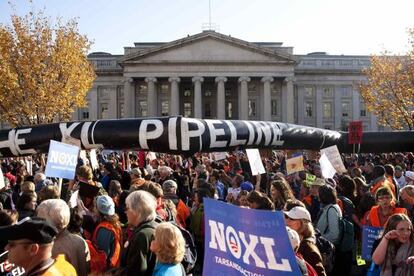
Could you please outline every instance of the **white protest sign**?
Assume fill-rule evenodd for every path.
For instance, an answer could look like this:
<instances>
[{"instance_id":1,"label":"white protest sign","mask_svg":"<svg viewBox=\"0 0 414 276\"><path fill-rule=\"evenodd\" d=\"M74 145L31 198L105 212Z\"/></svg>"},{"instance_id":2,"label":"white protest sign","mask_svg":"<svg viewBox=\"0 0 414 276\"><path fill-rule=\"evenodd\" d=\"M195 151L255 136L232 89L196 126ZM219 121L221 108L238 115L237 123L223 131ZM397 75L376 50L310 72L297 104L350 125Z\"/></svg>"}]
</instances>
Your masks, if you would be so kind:
<instances>
[{"instance_id":1,"label":"white protest sign","mask_svg":"<svg viewBox=\"0 0 414 276\"><path fill-rule=\"evenodd\" d=\"M261 159L260 153L258 149L246 149L246 153L248 157L250 166L251 167L252 175L257 175L262 174L266 172Z\"/></svg>"},{"instance_id":2,"label":"white protest sign","mask_svg":"<svg viewBox=\"0 0 414 276\"><path fill-rule=\"evenodd\" d=\"M288 159L286 159L286 164L287 174L289 175L293 173L302 171L304 170L303 159L303 155L302 155Z\"/></svg>"},{"instance_id":3,"label":"white protest sign","mask_svg":"<svg viewBox=\"0 0 414 276\"><path fill-rule=\"evenodd\" d=\"M91 149L90 152L90 163L93 170L94 168L94 170L99 168L99 164L97 158L96 151L95 149Z\"/></svg>"},{"instance_id":4,"label":"white protest sign","mask_svg":"<svg viewBox=\"0 0 414 276\"><path fill-rule=\"evenodd\" d=\"M339 174L343 173L347 172L347 171L343 163L338 149L336 145L321 149L321 155L324 153L332 165Z\"/></svg>"},{"instance_id":5,"label":"white protest sign","mask_svg":"<svg viewBox=\"0 0 414 276\"><path fill-rule=\"evenodd\" d=\"M5 186L4 178L1 168L0 169L0 190L4 188Z\"/></svg>"},{"instance_id":6,"label":"white protest sign","mask_svg":"<svg viewBox=\"0 0 414 276\"><path fill-rule=\"evenodd\" d=\"M214 160L217 161L221 160L226 159L227 155L227 153L225 152L213 152Z\"/></svg>"},{"instance_id":7,"label":"white protest sign","mask_svg":"<svg viewBox=\"0 0 414 276\"><path fill-rule=\"evenodd\" d=\"M322 176L325 178L333 178L334 174L335 176L336 171L335 169L325 154L322 154L319 160L320 165L321 169Z\"/></svg>"},{"instance_id":8,"label":"white protest sign","mask_svg":"<svg viewBox=\"0 0 414 276\"><path fill-rule=\"evenodd\" d=\"M146 158L147 158L151 161L157 158L155 153L153 152L148 152Z\"/></svg>"},{"instance_id":9,"label":"white protest sign","mask_svg":"<svg viewBox=\"0 0 414 276\"><path fill-rule=\"evenodd\" d=\"M77 202L79 190L75 191L71 196L69 202L69 207L71 208L75 208L77 206Z\"/></svg>"},{"instance_id":10,"label":"white protest sign","mask_svg":"<svg viewBox=\"0 0 414 276\"><path fill-rule=\"evenodd\" d=\"M83 163L86 165L87 165L89 161L88 161L87 157L86 152L85 150L81 150L79 156L81 160L82 158Z\"/></svg>"}]
</instances>

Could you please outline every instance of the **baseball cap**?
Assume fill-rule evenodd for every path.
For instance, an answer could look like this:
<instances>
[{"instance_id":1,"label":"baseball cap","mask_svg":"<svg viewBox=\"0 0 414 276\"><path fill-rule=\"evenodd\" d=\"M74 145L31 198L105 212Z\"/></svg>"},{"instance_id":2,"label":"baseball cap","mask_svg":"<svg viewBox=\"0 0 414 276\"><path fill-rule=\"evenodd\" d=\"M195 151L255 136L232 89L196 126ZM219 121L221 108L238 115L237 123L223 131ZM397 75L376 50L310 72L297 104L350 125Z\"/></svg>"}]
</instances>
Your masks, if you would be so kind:
<instances>
[{"instance_id":1,"label":"baseball cap","mask_svg":"<svg viewBox=\"0 0 414 276\"><path fill-rule=\"evenodd\" d=\"M311 187L312 185L319 186L324 186L325 184L325 180L321 178L316 178L316 179L312 184L311 182Z\"/></svg>"},{"instance_id":2,"label":"baseball cap","mask_svg":"<svg viewBox=\"0 0 414 276\"><path fill-rule=\"evenodd\" d=\"M297 232L294 230L288 227L286 227L286 228L290 243L294 251L298 251L297 250L300 244L300 238Z\"/></svg>"},{"instance_id":3,"label":"baseball cap","mask_svg":"<svg viewBox=\"0 0 414 276\"><path fill-rule=\"evenodd\" d=\"M404 175L412 180L414 180L414 172L412 171L407 171L404 173L406 174Z\"/></svg>"},{"instance_id":4,"label":"baseball cap","mask_svg":"<svg viewBox=\"0 0 414 276\"><path fill-rule=\"evenodd\" d=\"M240 189L243 190L250 192L250 191L254 190L254 187L252 183L248 181L243 182L240 186Z\"/></svg>"},{"instance_id":5,"label":"baseball cap","mask_svg":"<svg viewBox=\"0 0 414 276\"><path fill-rule=\"evenodd\" d=\"M163 191L169 191L173 189L177 189L178 187L177 183L173 180L167 180L163 182L162 187Z\"/></svg>"},{"instance_id":6,"label":"baseball cap","mask_svg":"<svg viewBox=\"0 0 414 276\"><path fill-rule=\"evenodd\" d=\"M26 218L22 220L16 224L10 226L6 226L0 227L0 236L5 240L12 241L16 240L27 239L35 243L40 244L47 244L52 242L58 233L58 230L51 223L44 219L36 217L31 218Z\"/></svg>"},{"instance_id":7,"label":"baseball cap","mask_svg":"<svg viewBox=\"0 0 414 276\"><path fill-rule=\"evenodd\" d=\"M105 215L107 215L111 216L115 214L115 205L111 197L110 197L106 195L101 195L103 196L98 196L96 199L97 207L99 212Z\"/></svg>"},{"instance_id":8,"label":"baseball cap","mask_svg":"<svg viewBox=\"0 0 414 276\"><path fill-rule=\"evenodd\" d=\"M299 206L295 206L297 207L293 207L290 211L284 211L285 215L291 219L304 219L310 221L311 221L311 216L309 212L306 208Z\"/></svg>"},{"instance_id":9,"label":"baseball cap","mask_svg":"<svg viewBox=\"0 0 414 276\"><path fill-rule=\"evenodd\" d=\"M397 165L396 167L395 165L395 170L398 171L402 171L403 170L401 166Z\"/></svg>"}]
</instances>

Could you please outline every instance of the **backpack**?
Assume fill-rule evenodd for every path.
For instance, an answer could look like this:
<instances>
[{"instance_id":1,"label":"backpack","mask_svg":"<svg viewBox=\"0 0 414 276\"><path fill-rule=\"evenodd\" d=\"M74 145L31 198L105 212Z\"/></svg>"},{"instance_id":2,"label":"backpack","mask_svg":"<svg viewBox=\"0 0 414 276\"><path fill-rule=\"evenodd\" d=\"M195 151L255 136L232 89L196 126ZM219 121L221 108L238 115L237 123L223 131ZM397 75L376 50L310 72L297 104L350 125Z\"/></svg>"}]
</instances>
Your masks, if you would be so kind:
<instances>
[{"instance_id":1,"label":"backpack","mask_svg":"<svg viewBox=\"0 0 414 276\"><path fill-rule=\"evenodd\" d=\"M322 257L322 262L326 272L328 274L333 271L334 266L335 262L335 248L334 244L322 236L320 232L316 229L315 230L316 245L319 250Z\"/></svg>"},{"instance_id":2,"label":"backpack","mask_svg":"<svg viewBox=\"0 0 414 276\"><path fill-rule=\"evenodd\" d=\"M95 247L91 241L86 239L86 242L88 246L90 253L90 271L91 273L96 272L105 272L107 267L106 255L105 252Z\"/></svg>"},{"instance_id":3,"label":"backpack","mask_svg":"<svg viewBox=\"0 0 414 276\"><path fill-rule=\"evenodd\" d=\"M197 258L197 252L193 236L192 235L189 231L184 228L183 228L173 221L169 222L174 225L179 229L182 234L185 241L185 249L184 258L182 262L181 263L184 268L184 269L187 274L191 273L195 266Z\"/></svg>"},{"instance_id":4,"label":"backpack","mask_svg":"<svg viewBox=\"0 0 414 276\"><path fill-rule=\"evenodd\" d=\"M345 252L349 252L353 250L354 244L354 226L352 222L351 222L347 219L343 217L338 217L339 223L339 238L335 246L338 251ZM329 209L334 208L335 211L338 212L332 205L331 207L329 207L326 213L327 217L327 227L324 232L325 234L329 227L329 214L328 216Z\"/></svg>"}]
</instances>

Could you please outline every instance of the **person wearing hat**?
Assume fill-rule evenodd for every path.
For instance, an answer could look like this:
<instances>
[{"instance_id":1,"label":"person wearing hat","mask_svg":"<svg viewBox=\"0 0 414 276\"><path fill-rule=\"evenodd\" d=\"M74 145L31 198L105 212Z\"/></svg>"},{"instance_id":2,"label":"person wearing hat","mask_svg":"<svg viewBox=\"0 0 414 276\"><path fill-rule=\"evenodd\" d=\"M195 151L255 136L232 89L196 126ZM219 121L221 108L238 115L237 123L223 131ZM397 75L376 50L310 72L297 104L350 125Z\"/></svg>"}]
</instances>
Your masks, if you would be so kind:
<instances>
[{"instance_id":1,"label":"person wearing hat","mask_svg":"<svg viewBox=\"0 0 414 276\"><path fill-rule=\"evenodd\" d=\"M298 250L300 242L300 239L298 233L294 230L288 227L286 227L286 229L289 241L292 248L295 254L295 256L301 275L309 275L309 273L305 260L302 259L298 254Z\"/></svg>"},{"instance_id":2,"label":"person wearing hat","mask_svg":"<svg viewBox=\"0 0 414 276\"><path fill-rule=\"evenodd\" d=\"M287 226L296 231L300 238L297 251L301 254L306 261L315 269L318 274L325 276L326 274L321 254L316 244L315 231L311 221L311 216L307 209L301 206L295 206L288 211L284 211L285 215L285 221Z\"/></svg>"},{"instance_id":3,"label":"person wearing hat","mask_svg":"<svg viewBox=\"0 0 414 276\"><path fill-rule=\"evenodd\" d=\"M405 174L406 185L414 185L414 172L412 171L406 171Z\"/></svg>"},{"instance_id":4,"label":"person wearing hat","mask_svg":"<svg viewBox=\"0 0 414 276\"><path fill-rule=\"evenodd\" d=\"M96 209L98 213L99 222L94 232L92 237L92 241L97 248L105 252L106 257L107 261L107 269L118 267L120 263L121 250L122 238L122 231L121 226L118 215L115 212L115 205L111 197L105 195L96 197Z\"/></svg>"},{"instance_id":5,"label":"person wearing hat","mask_svg":"<svg viewBox=\"0 0 414 276\"><path fill-rule=\"evenodd\" d=\"M321 178L316 178L315 181L310 184L309 194L303 198L303 202L304 202L307 209L311 215L312 221L316 221L318 215L321 207L320 208L319 191L319 187L324 186L325 184L325 180Z\"/></svg>"},{"instance_id":6,"label":"person wearing hat","mask_svg":"<svg viewBox=\"0 0 414 276\"><path fill-rule=\"evenodd\" d=\"M172 180L166 180L162 185L163 195L163 199L166 200L171 200L174 204L176 208L177 213L176 216L176 220L178 224L184 228L186 227L186 222L190 215L190 211L189 209L183 201L177 196L177 192L178 186L176 182Z\"/></svg>"},{"instance_id":7,"label":"person wearing hat","mask_svg":"<svg viewBox=\"0 0 414 276\"><path fill-rule=\"evenodd\" d=\"M26 276L43 275L47 276L58 275L63 275L72 276L77 275L76 271L72 265L66 261L64 255L59 255L56 259L52 258L52 251L54 240L59 231L50 223L43 219L34 217L25 219L16 224L10 226L0 227L0 236L9 242L5 248L8 252L8 260L17 266L24 268Z\"/></svg>"}]
</instances>

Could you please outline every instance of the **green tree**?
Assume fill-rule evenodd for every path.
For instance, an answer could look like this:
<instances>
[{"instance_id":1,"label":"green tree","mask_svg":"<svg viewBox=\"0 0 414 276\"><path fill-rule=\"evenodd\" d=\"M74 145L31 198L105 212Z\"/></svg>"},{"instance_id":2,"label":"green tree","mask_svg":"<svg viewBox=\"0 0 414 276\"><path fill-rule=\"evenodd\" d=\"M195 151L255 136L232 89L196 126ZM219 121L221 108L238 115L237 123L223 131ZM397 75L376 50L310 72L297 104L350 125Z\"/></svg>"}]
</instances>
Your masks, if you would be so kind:
<instances>
[{"instance_id":1,"label":"green tree","mask_svg":"<svg viewBox=\"0 0 414 276\"><path fill-rule=\"evenodd\" d=\"M24 16L11 15L11 25L0 25L0 119L7 122L13 126L17 126L49 123L58 120L69 120L76 107L86 106L86 94L92 85L95 75L93 67L87 59L87 53L91 44L86 36L79 34L76 20L72 19L65 23L58 19L56 24L51 24L49 18L44 15L43 11L34 13L32 12Z\"/></svg>"}]
</instances>

